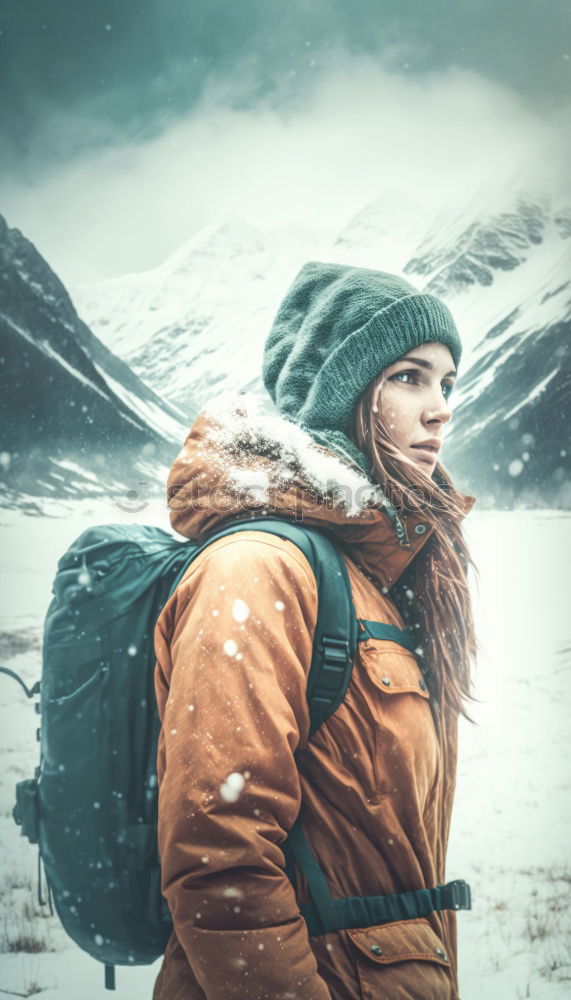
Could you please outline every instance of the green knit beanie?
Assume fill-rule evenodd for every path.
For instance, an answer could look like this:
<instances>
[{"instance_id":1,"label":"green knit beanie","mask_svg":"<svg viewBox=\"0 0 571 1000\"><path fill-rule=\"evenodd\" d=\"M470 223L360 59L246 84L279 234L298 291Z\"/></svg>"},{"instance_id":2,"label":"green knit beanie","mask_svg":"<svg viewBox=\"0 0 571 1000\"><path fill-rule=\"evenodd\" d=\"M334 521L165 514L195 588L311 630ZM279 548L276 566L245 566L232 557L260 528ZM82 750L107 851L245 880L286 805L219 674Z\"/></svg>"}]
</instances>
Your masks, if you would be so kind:
<instances>
[{"instance_id":1,"label":"green knit beanie","mask_svg":"<svg viewBox=\"0 0 571 1000\"><path fill-rule=\"evenodd\" d=\"M448 307L434 295L420 292L406 280L385 272L338 264L311 261L302 267L282 302L265 345L263 364L263 382L279 412L305 428L317 442L353 460L366 473L369 465L365 457L347 436L356 402L361 393L380 372L416 346L425 342L441 342L450 349L455 366L459 365L462 350L458 332Z\"/></svg>"}]
</instances>

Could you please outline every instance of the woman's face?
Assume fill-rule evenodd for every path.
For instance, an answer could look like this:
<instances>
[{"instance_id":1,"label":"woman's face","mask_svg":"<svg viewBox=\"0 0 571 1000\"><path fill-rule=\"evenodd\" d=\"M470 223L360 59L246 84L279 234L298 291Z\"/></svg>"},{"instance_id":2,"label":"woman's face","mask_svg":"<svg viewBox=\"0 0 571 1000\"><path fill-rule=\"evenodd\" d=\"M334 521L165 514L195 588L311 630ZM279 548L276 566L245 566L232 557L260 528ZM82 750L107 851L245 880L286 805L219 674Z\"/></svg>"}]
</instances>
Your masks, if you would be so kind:
<instances>
[{"instance_id":1,"label":"woman's face","mask_svg":"<svg viewBox=\"0 0 571 1000\"><path fill-rule=\"evenodd\" d=\"M430 342L419 345L384 370L378 377L379 392L376 398L380 419L386 431L400 450L430 476L436 465L445 425L451 418L449 399L456 377L455 368L449 348L438 342Z\"/></svg>"}]
</instances>

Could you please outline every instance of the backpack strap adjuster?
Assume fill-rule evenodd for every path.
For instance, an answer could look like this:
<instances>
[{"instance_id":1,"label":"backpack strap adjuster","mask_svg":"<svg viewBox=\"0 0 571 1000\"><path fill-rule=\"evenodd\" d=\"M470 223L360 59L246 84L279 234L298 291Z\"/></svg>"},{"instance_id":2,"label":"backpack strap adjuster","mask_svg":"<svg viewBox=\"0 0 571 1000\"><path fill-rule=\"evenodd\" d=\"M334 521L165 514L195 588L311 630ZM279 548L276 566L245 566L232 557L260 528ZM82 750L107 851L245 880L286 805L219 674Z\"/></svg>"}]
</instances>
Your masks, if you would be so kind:
<instances>
[{"instance_id":1,"label":"backpack strap adjuster","mask_svg":"<svg viewBox=\"0 0 571 1000\"><path fill-rule=\"evenodd\" d=\"M350 657L349 641L323 636L322 640L323 656L324 661L329 665L344 665Z\"/></svg>"},{"instance_id":2,"label":"backpack strap adjuster","mask_svg":"<svg viewBox=\"0 0 571 1000\"><path fill-rule=\"evenodd\" d=\"M307 692L310 709L311 732L315 731L324 719L330 715L344 694L349 679L353 664L353 658L349 641L326 636L322 636L315 650L318 656L318 668L315 672L314 678L310 675Z\"/></svg>"},{"instance_id":3,"label":"backpack strap adjuster","mask_svg":"<svg viewBox=\"0 0 571 1000\"><path fill-rule=\"evenodd\" d=\"M462 909L471 910L471 892L469 884L464 879L459 879L438 887L442 890L441 891L443 908L455 910Z\"/></svg>"}]
</instances>

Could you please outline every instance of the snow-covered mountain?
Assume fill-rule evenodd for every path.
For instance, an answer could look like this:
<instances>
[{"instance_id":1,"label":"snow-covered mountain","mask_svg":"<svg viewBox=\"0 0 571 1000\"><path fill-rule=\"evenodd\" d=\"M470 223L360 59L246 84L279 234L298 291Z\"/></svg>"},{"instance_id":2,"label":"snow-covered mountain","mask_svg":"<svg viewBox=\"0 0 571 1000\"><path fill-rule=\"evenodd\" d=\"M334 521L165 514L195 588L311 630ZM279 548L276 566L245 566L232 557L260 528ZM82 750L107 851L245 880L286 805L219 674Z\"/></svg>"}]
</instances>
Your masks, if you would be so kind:
<instances>
[{"instance_id":1,"label":"snow-covered mountain","mask_svg":"<svg viewBox=\"0 0 571 1000\"><path fill-rule=\"evenodd\" d=\"M285 288L308 255L323 251L328 244L317 235L296 230L266 234L240 219L209 225L169 257L160 267L148 272L128 275L93 286L70 290L77 307L97 336L111 347L156 391L187 411L194 404L201 406L215 394L259 387L263 344Z\"/></svg>"},{"instance_id":2,"label":"snow-covered mountain","mask_svg":"<svg viewBox=\"0 0 571 1000\"><path fill-rule=\"evenodd\" d=\"M0 320L2 379L1 403L2 425L0 444L0 499L4 502L28 503L33 510L33 496L74 497L102 494L136 484L156 472L158 466L168 464L178 448L186 429L187 417L148 388L129 368L95 337L77 315L66 290L33 245L16 229L11 229L0 216Z\"/></svg>"},{"instance_id":3,"label":"snow-covered mountain","mask_svg":"<svg viewBox=\"0 0 571 1000\"><path fill-rule=\"evenodd\" d=\"M355 215L337 237L332 248L333 256L329 255L329 259L375 269L403 273L405 267L421 241L431 231L435 221L435 213L396 189L389 188L377 199L369 203Z\"/></svg>"},{"instance_id":4,"label":"snow-covered mountain","mask_svg":"<svg viewBox=\"0 0 571 1000\"><path fill-rule=\"evenodd\" d=\"M227 391L256 390L264 393L260 375L264 342L283 295L302 264L309 259L339 260L382 269L402 269L432 220L434 214L398 191L391 190L363 209L339 235L294 228L265 232L238 218L207 226L154 270L112 279L96 285L71 287L71 294L79 312L99 338L121 356L155 390L185 410L191 404L203 405L214 395Z\"/></svg>"},{"instance_id":5,"label":"snow-covered mountain","mask_svg":"<svg viewBox=\"0 0 571 1000\"><path fill-rule=\"evenodd\" d=\"M568 192L554 189L541 179L532 184L512 182L501 190L485 190L462 212L438 222L403 269L412 282L445 299L453 311L466 346L456 395L454 420L444 451L444 460L457 477L487 505L522 504L571 506L570 444L569 440L571 385L571 199Z\"/></svg>"},{"instance_id":6,"label":"snow-covered mountain","mask_svg":"<svg viewBox=\"0 0 571 1000\"><path fill-rule=\"evenodd\" d=\"M569 421L569 329L571 309L571 200L568 192L546 177L524 182L518 175L502 185L487 184L471 202L436 213L392 189L358 213L337 237L288 230L266 234L241 221L232 221L204 229L155 270L72 291L78 309L101 339L108 343L156 390L183 407L191 398L199 405L225 390L263 390L260 375L263 344L279 302L299 267L308 259L336 260L400 273L420 289L431 291L445 299L458 323L464 346L455 415L441 456L453 475L486 506L522 504L568 506L571 502L568 447L565 437Z\"/></svg>"}]
</instances>

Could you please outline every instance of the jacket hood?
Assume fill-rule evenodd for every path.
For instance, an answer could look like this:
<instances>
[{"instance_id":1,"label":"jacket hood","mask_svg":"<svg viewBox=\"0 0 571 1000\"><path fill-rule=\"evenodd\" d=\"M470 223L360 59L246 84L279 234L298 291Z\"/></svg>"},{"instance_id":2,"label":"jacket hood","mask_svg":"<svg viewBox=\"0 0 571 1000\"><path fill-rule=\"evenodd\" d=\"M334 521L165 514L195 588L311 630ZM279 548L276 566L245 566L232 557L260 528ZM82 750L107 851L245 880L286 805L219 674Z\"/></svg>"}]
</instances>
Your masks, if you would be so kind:
<instances>
[{"instance_id":1,"label":"jacket hood","mask_svg":"<svg viewBox=\"0 0 571 1000\"><path fill-rule=\"evenodd\" d=\"M209 403L197 417L169 473L167 489L172 527L182 535L199 541L220 528L227 519L271 515L286 517L333 534L349 556L377 585L389 589L435 530L426 514L397 514L381 490L346 453L338 454L318 443L307 430L282 415L269 413L256 395L223 395ZM474 504L476 498L461 494L464 517Z\"/></svg>"}]
</instances>

